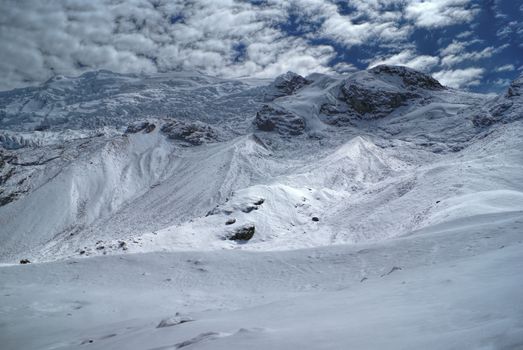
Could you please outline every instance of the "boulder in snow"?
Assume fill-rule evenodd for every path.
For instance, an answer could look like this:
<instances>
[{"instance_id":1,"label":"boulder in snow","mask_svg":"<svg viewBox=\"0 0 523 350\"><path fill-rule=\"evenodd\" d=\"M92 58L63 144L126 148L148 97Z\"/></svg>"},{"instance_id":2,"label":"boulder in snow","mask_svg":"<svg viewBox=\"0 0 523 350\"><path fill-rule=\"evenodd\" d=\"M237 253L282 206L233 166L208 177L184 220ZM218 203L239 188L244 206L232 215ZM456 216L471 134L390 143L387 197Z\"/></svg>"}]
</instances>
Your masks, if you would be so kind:
<instances>
[{"instance_id":1,"label":"boulder in snow","mask_svg":"<svg viewBox=\"0 0 523 350\"><path fill-rule=\"evenodd\" d=\"M228 240L241 241L246 241L250 240L253 236L255 232L255 226L251 224L250 225L246 225L239 228L235 230L226 236L227 241Z\"/></svg>"}]
</instances>

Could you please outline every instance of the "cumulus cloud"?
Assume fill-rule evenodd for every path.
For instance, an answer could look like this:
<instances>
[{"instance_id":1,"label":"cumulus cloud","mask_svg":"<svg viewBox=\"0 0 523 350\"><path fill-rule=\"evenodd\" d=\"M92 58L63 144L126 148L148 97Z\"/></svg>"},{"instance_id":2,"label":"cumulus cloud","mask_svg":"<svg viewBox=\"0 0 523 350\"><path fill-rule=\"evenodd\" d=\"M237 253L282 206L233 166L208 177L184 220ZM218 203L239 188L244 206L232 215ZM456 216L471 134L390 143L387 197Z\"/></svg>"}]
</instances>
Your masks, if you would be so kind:
<instances>
[{"instance_id":1,"label":"cumulus cloud","mask_svg":"<svg viewBox=\"0 0 523 350\"><path fill-rule=\"evenodd\" d=\"M411 19L415 22L417 26L428 28L437 28L472 21L473 19L479 11L479 10L470 6L471 0L413 0L406 8L406 18Z\"/></svg>"},{"instance_id":2,"label":"cumulus cloud","mask_svg":"<svg viewBox=\"0 0 523 350\"><path fill-rule=\"evenodd\" d=\"M467 52L466 47L471 44L471 42L465 43L461 43L455 41L447 47L441 51L441 55L443 56L441 60L442 65L449 67L454 66L462 62L469 61L478 61L484 59L489 58L507 48L506 44L496 48L492 46L487 47L480 51L473 51Z\"/></svg>"},{"instance_id":3,"label":"cumulus cloud","mask_svg":"<svg viewBox=\"0 0 523 350\"><path fill-rule=\"evenodd\" d=\"M43 81L56 74L75 75L94 69L107 69L118 72L147 73L177 70L197 70L212 75L228 77L252 76L257 77L272 77L290 70L305 75L314 72L350 72L356 69L352 64L370 63L374 65L383 63L403 65L429 72L443 65L448 68L465 60L476 60L494 53L492 48L470 53L466 49L473 41L471 31L464 31L457 37L461 40L468 40L467 44L455 42L436 56L418 54L410 38L417 28L437 28L470 22L478 11L469 0L260 0L254 1L226 0L48 0L2 0L0 7L0 90L29 85ZM367 53L367 57L353 57L353 52ZM511 25L509 30L517 32L519 27ZM369 59L376 52L380 53L377 58Z\"/></svg>"},{"instance_id":4,"label":"cumulus cloud","mask_svg":"<svg viewBox=\"0 0 523 350\"><path fill-rule=\"evenodd\" d=\"M286 6L276 2L271 5L258 6L245 2L226 0L171 1L163 0L132 0L124 2L109 0L92 0L88 2L75 0L49 1L29 0L25 1L7 0L0 5L0 41L3 47L0 54L0 72L6 77L0 81L0 90L42 81L55 74L75 74L94 69L107 69L119 72L146 73L182 69L202 71L209 74L221 76L274 76L285 72L290 69L305 74L314 71L323 72L333 70L328 65L334 54L332 46L320 44L311 45L306 38L287 35L277 26L287 20Z\"/></svg>"},{"instance_id":5,"label":"cumulus cloud","mask_svg":"<svg viewBox=\"0 0 523 350\"><path fill-rule=\"evenodd\" d=\"M488 47L480 51L470 52L464 52L460 51L455 54L451 54L442 58L442 64L446 66L453 66L464 61L477 61L481 59L492 57L492 56L496 51L494 47Z\"/></svg>"},{"instance_id":6,"label":"cumulus cloud","mask_svg":"<svg viewBox=\"0 0 523 350\"><path fill-rule=\"evenodd\" d=\"M438 72L433 74L434 77L444 85L454 88L459 88L468 87L480 84L482 77L484 73L484 69L475 67L470 67L470 68L451 70L446 70Z\"/></svg>"}]
</instances>

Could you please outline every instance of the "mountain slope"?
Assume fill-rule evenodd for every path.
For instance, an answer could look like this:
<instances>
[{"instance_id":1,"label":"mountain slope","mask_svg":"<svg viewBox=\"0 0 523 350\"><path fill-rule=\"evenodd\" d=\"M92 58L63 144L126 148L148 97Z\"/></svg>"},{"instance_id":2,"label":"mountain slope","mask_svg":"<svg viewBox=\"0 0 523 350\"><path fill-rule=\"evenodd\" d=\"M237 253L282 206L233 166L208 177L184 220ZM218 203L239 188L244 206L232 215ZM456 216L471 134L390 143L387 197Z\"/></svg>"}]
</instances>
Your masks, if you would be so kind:
<instances>
[{"instance_id":1,"label":"mountain slope","mask_svg":"<svg viewBox=\"0 0 523 350\"><path fill-rule=\"evenodd\" d=\"M477 109L500 101L444 88L432 78L406 68L381 66L346 77L315 75L305 78L289 73L271 84L234 82L185 73L146 77L118 75L103 71L74 78L53 79L38 87L2 93L4 116L1 124L12 129L3 131L2 205L0 211L3 245L0 252L2 261L15 261L27 255L34 260L51 260L68 256L121 252L123 243L128 251L231 248L272 250L389 239L450 218L476 214L475 210L459 210L460 216L450 214L461 200L486 202L477 209L482 214L497 210L488 203L504 198L514 210L521 210L521 124L512 111L505 123L478 127L474 118ZM256 233L247 245L224 239L246 225L254 225ZM507 95L513 109L520 104L516 81ZM36 121L49 124L46 131L26 131ZM97 114L107 116L104 129L92 122ZM127 111L134 103L148 115ZM43 94L51 96L42 104L33 102ZM87 113L80 104L89 103L94 109ZM496 169L488 173L478 173L476 169ZM57 110L57 101L69 107ZM159 101L151 91L164 95ZM13 124L15 110L19 124ZM263 116L263 127L256 121ZM151 103L161 108L149 109ZM224 225L234 218L235 224ZM291 132L300 124L299 132Z\"/></svg>"},{"instance_id":2,"label":"mountain slope","mask_svg":"<svg viewBox=\"0 0 523 350\"><path fill-rule=\"evenodd\" d=\"M271 82L252 79L233 81L184 72L144 76L97 71L77 77L56 77L38 87L0 92L0 322L1 349L290 349L384 349L519 349L523 343L522 301L523 241L523 100L520 77L503 96L492 97L445 88L431 77L404 67L382 66L345 76L312 75L305 78L290 72Z\"/></svg>"}]
</instances>

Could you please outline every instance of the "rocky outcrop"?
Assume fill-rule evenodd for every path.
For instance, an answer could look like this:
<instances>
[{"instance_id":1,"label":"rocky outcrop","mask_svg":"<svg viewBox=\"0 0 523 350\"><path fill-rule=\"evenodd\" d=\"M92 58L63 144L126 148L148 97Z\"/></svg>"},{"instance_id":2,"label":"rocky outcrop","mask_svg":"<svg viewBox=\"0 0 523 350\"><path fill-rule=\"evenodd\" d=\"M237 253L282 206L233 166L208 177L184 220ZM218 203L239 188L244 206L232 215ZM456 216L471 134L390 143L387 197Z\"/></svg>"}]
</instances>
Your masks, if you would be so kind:
<instances>
[{"instance_id":1,"label":"rocky outcrop","mask_svg":"<svg viewBox=\"0 0 523 350\"><path fill-rule=\"evenodd\" d=\"M192 122L188 122L176 120L171 120L162 126L161 131L169 138L174 140L181 141L183 145L190 146L195 146L207 143L219 141L219 134L217 130L209 125L198 121Z\"/></svg>"},{"instance_id":2,"label":"rocky outcrop","mask_svg":"<svg viewBox=\"0 0 523 350\"><path fill-rule=\"evenodd\" d=\"M446 89L438 81L430 76L406 67L379 65L367 71L355 73L345 80L340 88L339 103L329 103L321 106L320 112L329 124L337 124L340 119L344 120L343 125L347 121L358 119L378 119L388 115L400 107L409 104L414 100L422 101L426 98L431 98L431 92Z\"/></svg>"},{"instance_id":3,"label":"rocky outcrop","mask_svg":"<svg viewBox=\"0 0 523 350\"><path fill-rule=\"evenodd\" d=\"M303 118L283 109L267 105L264 105L261 110L257 112L254 120L254 124L258 130L269 132L271 131L275 131L282 135L301 135L305 130L305 122Z\"/></svg>"},{"instance_id":4,"label":"rocky outcrop","mask_svg":"<svg viewBox=\"0 0 523 350\"><path fill-rule=\"evenodd\" d=\"M295 94L294 93L298 90L312 82L303 77L293 72L288 72L284 74L279 76L275 80L271 85L274 89L272 96L274 98Z\"/></svg>"},{"instance_id":5,"label":"rocky outcrop","mask_svg":"<svg viewBox=\"0 0 523 350\"><path fill-rule=\"evenodd\" d=\"M437 81L437 80L428 75L407 67L401 66L379 65L369 70L369 72L375 75L383 77L385 76L394 77L400 78L402 83L405 88L410 89L415 89L419 88L429 90L443 90L446 88Z\"/></svg>"},{"instance_id":6,"label":"rocky outcrop","mask_svg":"<svg viewBox=\"0 0 523 350\"><path fill-rule=\"evenodd\" d=\"M370 115L370 118L379 118L387 115L397 108L405 104L410 99L416 97L414 94L387 88L378 89L360 84L356 81L352 81L348 80L342 87L341 91L344 99L347 103L358 115L363 116Z\"/></svg>"}]
</instances>

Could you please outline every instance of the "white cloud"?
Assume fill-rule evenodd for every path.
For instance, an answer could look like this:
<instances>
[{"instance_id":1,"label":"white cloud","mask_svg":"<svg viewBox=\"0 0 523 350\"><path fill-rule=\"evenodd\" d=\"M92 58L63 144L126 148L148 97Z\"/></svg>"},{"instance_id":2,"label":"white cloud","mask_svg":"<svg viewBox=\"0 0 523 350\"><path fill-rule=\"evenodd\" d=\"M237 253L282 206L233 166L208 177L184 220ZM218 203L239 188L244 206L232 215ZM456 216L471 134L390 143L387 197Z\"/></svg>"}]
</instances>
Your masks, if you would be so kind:
<instances>
[{"instance_id":1,"label":"white cloud","mask_svg":"<svg viewBox=\"0 0 523 350\"><path fill-rule=\"evenodd\" d=\"M470 0L411 0L405 10L405 17L414 21L417 26L428 28L437 28L462 23L470 22L478 12L478 10L470 7Z\"/></svg>"},{"instance_id":2,"label":"white cloud","mask_svg":"<svg viewBox=\"0 0 523 350\"><path fill-rule=\"evenodd\" d=\"M465 61L477 61L481 59L492 57L492 55L497 51L492 47L488 47L480 51L470 52L460 52L443 57L442 58L442 64L449 67Z\"/></svg>"},{"instance_id":3,"label":"white cloud","mask_svg":"<svg viewBox=\"0 0 523 350\"><path fill-rule=\"evenodd\" d=\"M498 86L503 87L509 86L511 82L511 80L510 79L506 79L498 78L493 83Z\"/></svg>"},{"instance_id":4,"label":"white cloud","mask_svg":"<svg viewBox=\"0 0 523 350\"><path fill-rule=\"evenodd\" d=\"M357 68L353 65L349 63L345 62L339 62L333 66L333 70L340 74L344 74L349 73L356 71L357 71Z\"/></svg>"},{"instance_id":5,"label":"white cloud","mask_svg":"<svg viewBox=\"0 0 523 350\"><path fill-rule=\"evenodd\" d=\"M412 49L408 49L399 53L383 59L379 59L374 61L369 64L369 68L382 64L393 65L397 65L406 66L418 70L428 72L435 66L439 63L439 58L434 56L422 55L417 55Z\"/></svg>"},{"instance_id":6,"label":"white cloud","mask_svg":"<svg viewBox=\"0 0 523 350\"><path fill-rule=\"evenodd\" d=\"M91 69L107 69L119 72L146 72L167 71L175 69L197 69L213 75L224 76L273 76L292 70L302 73L330 71L329 62L335 53L329 45L311 45L306 39L287 35L277 26L287 20L288 5L284 2L276 1L264 6L256 6L249 3L230 0L159 1L135 0L123 2L108 0L94 0L83 2L75 0L49 1L29 0L25 1L7 0L0 5L0 75L4 77L0 82L0 90L42 81L55 74L75 75ZM336 6L323 1L315 1L335 11ZM238 57L237 45L244 45L243 56ZM170 21L173 17L181 20ZM315 0L308 0L309 5Z\"/></svg>"},{"instance_id":7,"label":"white cloud","mask_svg":"<svg viewBox=\"0 0 523 350\"><path fill-rule=\"evenodd\" d=\"M88 1L74 0L2 0L0 6L0 90L41 82L54 74L75 75L94 69L107 69L119 72L147 72L168 71L176 69L199 70L212 75L232 77L241 76L271 77L292 70L304 75L314 72L351 71L355 68L348 63L332 65L333 58L350 57L352 47L361 45L378 48L383 52L392 49L398 53L376 59L371 64L385 63L403 65L425 71L431 71L443 62L448 67L464 60L476 60L489 55L489 51L466 53L465 47L471 43L455 42L440 52L441 57L417 54L409 39L416 27L433 28L468 22L475 16L477 9L471 7L471 0L351 0L348 4L350 11L340 11L339 0L269 0L259 1L221 0L92 0ZM298 27L288 28L289 17L297 17ZM470 32L463 32L459 38L471 37Z\"/></svg>"},{"instance_id":8,"label":"white cloud","mask_svg":"<svg viewBox=\"0 0 523 350\"><path fill-rule=\"evenodd\" d=\"M484 69L475 67L472 67L464 69L448 70L441 71L433 74L434 77L444 85L454 88L460 88L472 86L480 84L482 77L484 73Z\"/></svg>"},{"instance_id":9,"label":"white cloud","mask_svg":"<svg viewBox=\"0 0 523 350\"><path fill-rule=\"evenodd\" d=\"M507 46L506 44L496 48L491 46L487 47L480 51L465 52L465 46L471 44L466 42L463 46L459 47L460 43L454 42L443 50L441 52L442 55L449 54L441 58L442 65L449 67L454 66L462 62L469 61L478 61L487 58L489 58L505 49Z\"/></svg>"},{"instance_id":10,"label":"white cloud","mask_svg":"<svg viewBox=\"0 0 523 350\"><path fill-rule=\"evenodd\" d=\"M516 69L514 65L512 64L508 64L496 68L496 72L505 72L514 71Z\"/></svg>"},{"instance_id":11,"label":"white cloud","mask_svg":"<svg viewBox=\"0 0 523 350\"><path fill-rule=\"evenodd\" d=\"M459 42L454 40L454 41L445 48L439 51L442 56L454 55L462 53L465 49L468 44L467 43Z\"/></svg>"}]
</instances>

